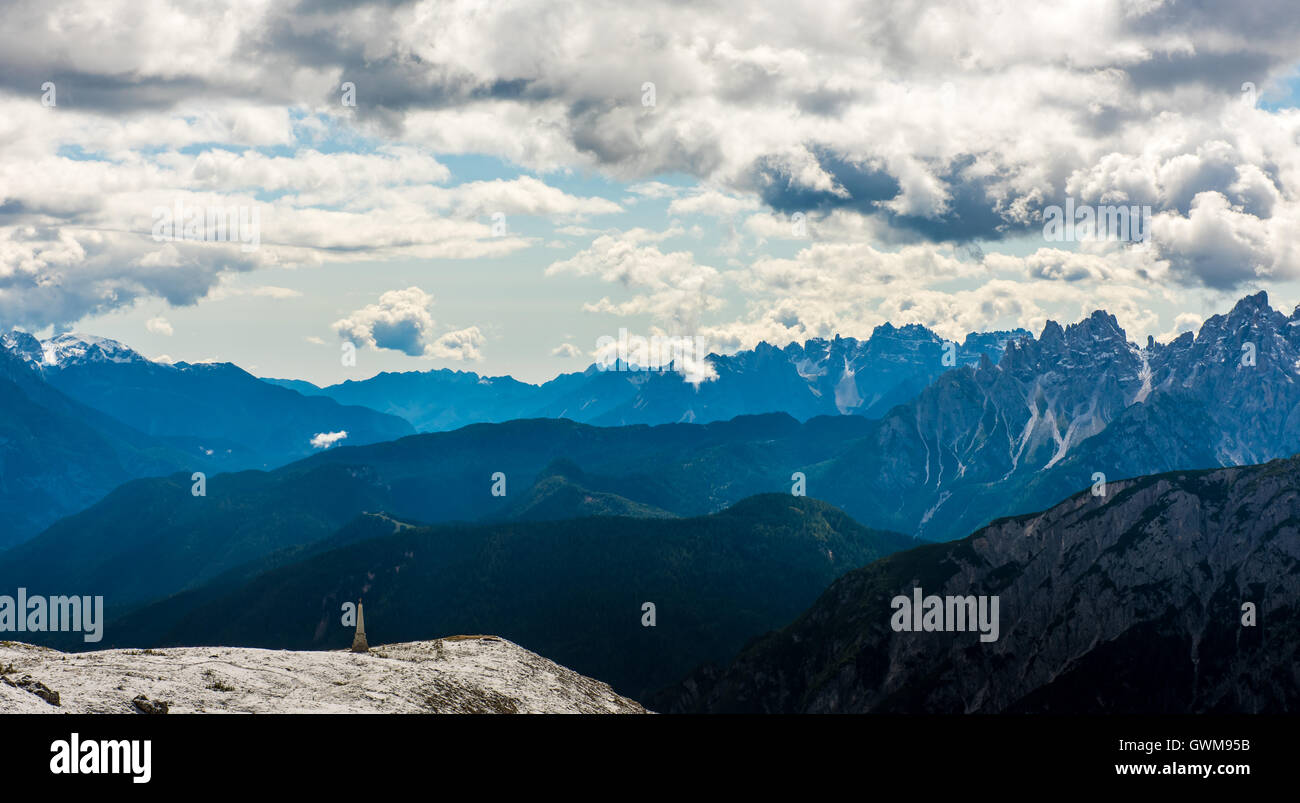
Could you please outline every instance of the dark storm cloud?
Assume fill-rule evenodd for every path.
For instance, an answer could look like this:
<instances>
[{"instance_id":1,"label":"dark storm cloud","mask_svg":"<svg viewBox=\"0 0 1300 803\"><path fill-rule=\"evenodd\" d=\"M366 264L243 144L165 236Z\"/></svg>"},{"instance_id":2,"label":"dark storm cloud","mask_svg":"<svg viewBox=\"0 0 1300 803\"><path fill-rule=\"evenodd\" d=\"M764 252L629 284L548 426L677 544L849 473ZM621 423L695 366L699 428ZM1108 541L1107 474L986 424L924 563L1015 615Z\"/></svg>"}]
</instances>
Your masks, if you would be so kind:
<instances>
[{"instance_id":1,"label":"dark storm cloud","mask_svg":"<svg viewBox=\"0 0 1300 803\"><path fill-rule=\"evenodd\" d=\"M294 9L294 13L298 14L318 12L329 13L349 11L365 7L376 7L392 9L414 4L418 0L368 0L368 2L360 2L356 0L299 0Z\"/></svg>"},{"instance_id":2,"label":"dark storm cloud","mask_svg":"<svg viewBox=\"0 0 1300 803\"><path fill-rule=\"evenodd\" d=\"M836 185L845 191L843 195L798 184L789 166L782 160L772 157L761 158L754 168L754 184L763 201L776 211L787 213L798 211L809 212L824 212L843 207L865 213L877 212L876 202L889 200L897 196L901 189L897 180L882 167L849 161L831 150L821 146L812 146L810 150L822 169L834 178Z\"/></svg>"},{"instance_id":3,"label":"dark storm cloud","mask_svg":"<svg viewBox=\"0 0 1300 803\"><path fill-rule=\"evenodd\" d=\"M849 210L887 220L894 229L899 241L966 242L979 239L998 239L1024 227L1013 227L997 210L997 202L991 187L1001 176L968 176L965 172L975 160L969 156L955 161L936 176L950 192L945 213L932 218L898 213L882 205L900 195L902 189L898 180L883 167L848 160L826 148L811 148L820 168L831 176L840 193L811 188L798 183L785 163L771 159L761 160L755 167L755 183L764 202L779 212L825 213L835 210Z\"/></svg>"},{"instance_id":4,"label":"dark storm cloud","mask_svg":"<svg viewBox=\"0 0 1300 803\"><path fill-rule=\"evenodd\" d=\"M57 107L105 112L124 110L164 110L187 98L191 98L200 93L210 97L219 97L225 90L192 77L167 78L134 74L101 74L26 63L13 63L0 54L0 88L19 96L28 96L34 102L40 102L43 93L42 85L49 81L54 84ZM242 90L230 89L232 95L245 95Z\"/></svg>"},{"instance_id":5,"label":"dark storm cloud","mask_svg":"<svg viewBox=\"0 0 1300 803\"><path fill-rule=\"evenodd\" d=\"M415 53L394 53L377 58L366 55L362 41L352 38L345 27L306 25L294 14L275 19L261 36L244 41L242 49L247 59L281 64L286 68L310 67L338 73L340 84L351 81L356 87L356 110L363 117L369 114L400 113L413 109L440 109L491 99L540 101L544 96L526 79L481 79L453 65L428 62ZM326 97L302 98L297 102L338 102L342 90L336 87Z\"/></svg>"},{"instance_id":6,"label":"dark storm cloud","mask_svg":"<svg viewBox=\"0 0 1300 803\"><path fill-rule=\"evenodd\" d=\"M818 89L800 94L794 99L801 112L826 117L837 117L854 104L862 100L862 93L849 90L820 87Z\"/></svg>"},{"instance_id":7,"label":"dark storm cloud","mask_svg":"<svg viewBox=\"0 0 1300 803\"><path fill-rule=\"evenodd\" d=\"M1295 0L1254 0L1250 2L1235 2L1231 0L1178 0L1178 2L1167 2L1143 14L1129 18L1126 28L1137 34L1170 37L1177 35L1200 36L1207 31L1236 35L1254 39L1261 44L1289 37L1300 31L1300 18L1296 14Z\"/></svg>"},{"instance_id":8,"label":"dark storm cloud","mask_svg":"<svg viewBox=\"0 0 1300 803\"><path fill-rule=\"evenodd\" d=\"M974 162L974 157L966 157L952 165L938 176L949 191L949 200L944 214L933 217L909 216L887 211L888 218L895 229L914 234L917 238L935 242L967 243L976 240L996 240L1014 233L1026 231L1030 227L1011 223L997 211L998 205L991 188L1000 177L969 176L962 172Z\"/></svg>"},{"instance_id":9,"label":"dark storm cloud","mask_svg":"<svg viewBox=\"0 0 1300 803\"><path fill-rule=\"evenodd\" d=\"M1226 92L1238 93L1243 82L1261 82L1280 61L1275 56L1259 51L1240 51L1221 53L1157 53L1146 61L1124 68L1137 91L1171 89L1181 85L1194 84L1221 89Z\"/></svg>"},{"instance_id":10,"label":"dark storm cloud","mask_svg":"<svg viewBox=\"0 0 1300 803\"><path fill-rule=\"evenodd\" d=\"M303 107L315 126L379 121L390 140L451 152L484 151L540 171L593 168L619 180L686 175L727 192L752 192L777 212L852 212L881 222L870 236L897 242L972 242L1013 236L1039 224L1043 204L1063 204L1067 190L1090 204L1117 197L1187 217L1201 198L1197 224L1160 235L1180 237L1175 263L1217 281L1231 258L1291 272L1292 250L1280 246L1295 211L1294 114L1234 105L1244 81L1268 91L1300 57L1297 0L1244 3L1172 0L1141 14L1129 2L1023 4L1010 14L999 0L874 2L832 5L628 2L591 5L435 2L415 10L407 0L307 0L266 9L192 3L136 9L125 2L100 16L93 0L9 0L0 7L0 28L10 46L0 51L0 90L25 128L49 126L55 168L65 142L94 153L83 129L144 154L219 130L247 148L279 143L298 129L284 107ZM0 221L77 213L82 193L33 183L0 196ZM60 107L98 111L101 125L80 129L39 110L40 85L54 80ZM1228 227L1249 250L1205 255L1223 237L1214 226ZM641 108L643 80L658 84L658 108ZM337 116L344 82L355 84L356 107ZM126 114L173 109L184 104L186 120L155 116ZM423 115L404 141L408 112L469 111ZM140 121L175 127L154 137ZM235 122L203 118L210 106ZM470 107L504 101L489 114ZM1257 224L1277 219L1276 233Z\"/></svg>"}]
</instances>

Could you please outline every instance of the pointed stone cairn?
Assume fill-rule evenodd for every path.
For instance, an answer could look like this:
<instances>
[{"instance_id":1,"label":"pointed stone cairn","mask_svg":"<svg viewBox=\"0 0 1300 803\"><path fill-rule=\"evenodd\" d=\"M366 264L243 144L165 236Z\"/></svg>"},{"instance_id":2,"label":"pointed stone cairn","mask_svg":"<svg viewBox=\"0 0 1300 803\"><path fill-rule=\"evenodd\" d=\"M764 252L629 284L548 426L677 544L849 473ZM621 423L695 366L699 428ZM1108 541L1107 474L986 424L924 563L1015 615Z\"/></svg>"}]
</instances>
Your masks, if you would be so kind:
<instances>
[{"instance_id":1,"label":"pointed stone cairn","mask_svg":"<svg viewBox=\"0 0 1300 803\"><path fill-rule=\"evenodd\" d=\"M362 605L358 600L357 611L357 624L351 651L355 653L367 653L369 650L364 628L364 619Z\"/></svg>"}]
</instances>

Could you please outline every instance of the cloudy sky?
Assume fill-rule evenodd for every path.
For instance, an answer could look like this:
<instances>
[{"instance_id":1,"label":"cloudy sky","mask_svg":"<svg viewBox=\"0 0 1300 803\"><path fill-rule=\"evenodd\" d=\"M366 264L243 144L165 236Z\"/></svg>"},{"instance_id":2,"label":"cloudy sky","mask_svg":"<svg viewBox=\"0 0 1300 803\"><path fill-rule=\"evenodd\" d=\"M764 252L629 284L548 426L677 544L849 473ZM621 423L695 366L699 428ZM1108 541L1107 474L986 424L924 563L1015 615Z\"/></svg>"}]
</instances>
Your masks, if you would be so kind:
<instances>
[{"instance_id":1,"label":"cloudy sky","mask_svg":"<svg viewBox=\"0 0 1300 803\"><path fill-rule=\"evenodd\" d=\"M1073 321L1099 306L1111 310L1135 340L1170 337L1260 288L1286 313L1300 300L1300 11L1291 0L1190 0L747 2L510 3L506 2L203 2L7 0L0 14L0 324L44 335L70 330L116 337L152 357L231 360L259 374L332 382L386 371L451 367L539 380L587 365L599 337L629 332L704 336L716 351L830 335L867 336L879 322L919 322L957 339L967 331ZM1045 237L1045 209L1074 206L1135 205L1151 209L1144 243ZM177 209L235 209L244 214L243 241L201 242L158 225ZM341 342L358 344L357 367L342 366Z\"/></svg>"}]
</instances>

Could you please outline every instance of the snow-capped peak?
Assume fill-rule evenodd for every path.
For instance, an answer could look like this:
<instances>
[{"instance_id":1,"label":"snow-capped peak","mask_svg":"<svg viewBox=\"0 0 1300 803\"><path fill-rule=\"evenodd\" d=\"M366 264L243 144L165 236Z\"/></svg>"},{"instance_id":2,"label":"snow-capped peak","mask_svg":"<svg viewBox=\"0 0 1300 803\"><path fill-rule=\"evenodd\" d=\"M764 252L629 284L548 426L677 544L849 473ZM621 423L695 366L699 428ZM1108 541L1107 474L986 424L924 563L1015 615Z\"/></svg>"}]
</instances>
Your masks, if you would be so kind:
<instances>
[{"instance_id":1,"label":"snow-capped peak","mask_svg":"<svg viewBox=\"0 0 1300 803\"><path fill-rule=\"evenodd\" d=\"M146 361L143 356L121 343L112 339L90 335L71 333L66 333L41 341L43 365L57 367L78 364L106 362L125 363Z\"/></svg>"},{"instance_id":2,"label":"snow-capped peak","mask_svg":"<svg viewBox=\"0 0 1300 803\"><path fill-rule=\"evenodd\" d=\"M0 346L25 361L32 364L40 364L43 360L43 348L39 340L24 331L14 330L0 335Z\"/></svg>"}]
</instances>

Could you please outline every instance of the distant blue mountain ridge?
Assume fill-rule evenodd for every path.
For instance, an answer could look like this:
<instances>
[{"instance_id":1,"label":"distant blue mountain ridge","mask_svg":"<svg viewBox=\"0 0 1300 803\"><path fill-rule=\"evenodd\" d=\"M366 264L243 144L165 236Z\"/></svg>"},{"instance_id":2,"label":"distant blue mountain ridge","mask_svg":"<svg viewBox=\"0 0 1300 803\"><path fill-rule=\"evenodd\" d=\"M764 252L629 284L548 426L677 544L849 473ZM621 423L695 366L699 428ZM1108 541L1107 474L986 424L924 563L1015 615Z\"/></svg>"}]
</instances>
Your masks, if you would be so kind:
<instances>
[{"instance_id":1,"label":"distant blue mountain ridge","mask_svg":"<svg viewBox=\"0 0 1300 803\"><path fill-rule=\"evenodd\" d=\"M643 437L644 426L691 428L711 422L736 421L726 458L708 435L675 453L655 452L656 439L682 434L665 428L646 442L640 462L602 464L584 451L574 451L590 434L513 464L526 489L557 457L647 492L619 492L634 505L688 515L711 512L750 494L787 489L794 470L806 473L810 494L842 507L867 525L937 539L957 538L997 516L1043 508L1096 480L1172 470L1256 463L1300 452L1300 312L1276 312L1260 292L1167 343L1132 344L1113 316L1101 310L1066 328L1050 320L1036 339L1024 331L972 334L954 351L924 326L880 326L865 342L843 337L711 356L718 379L695 386L673 372L585 370L537 385L457 371L390 373L313 391L305 382L279 387L230 365L161 365L109 340L68 335L43 342L17 331L3 337L0 352L0 547L20 543L129 480L187 471L267 469L326 451L365 466L370 458L356 448L404 439L393 454L414 454L425 447L405 443L416 430L456 429L473 466L442 465L443 483L479 482L478 471L513 461L521 433L541 433L541 421L565 418L611 430L605 449ZM425 521L484 517L494 510L456 496L382 481L376 487L388 510ZM495 429L497 419L521 422L510 438ZM430 466L411 466L411 477L432 482Z\"/></svg>"},{"instance_id":2,"label":"distant blue mountain ridge","mask_svg":"<svg viewBox=\"0 0 1300 803\"><path fill-rule=\"evenodd\" d=\"M963 342L950 344L925 326L913 324L897 327L887 323L877 327L866 341L853 338L814 339L777 348L765 342L730 355L708 355L718 377L695 385L673 370L630 370L621 362L603 369L594 364L581 372L564 374L537 386L507 376L489 377L472 372L445 369L416 372L381 373L367 380L352 380L322 388L297 379L265 379L304 394L326 396L342 404L360 405L404 418L422 432L444 431L475 423L492 423L524 418L564 418L600 426L723 421L741 415L784 412L802 421L820 415L852 414L876 419L894 406L913 397L951 367L978 365L984 355L996 364L1008 340L1033 337L1026 329L968 334Z\"/></svg>"}]
</instances>

